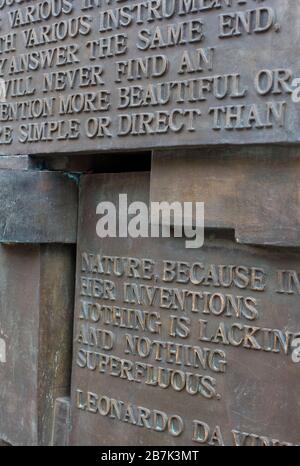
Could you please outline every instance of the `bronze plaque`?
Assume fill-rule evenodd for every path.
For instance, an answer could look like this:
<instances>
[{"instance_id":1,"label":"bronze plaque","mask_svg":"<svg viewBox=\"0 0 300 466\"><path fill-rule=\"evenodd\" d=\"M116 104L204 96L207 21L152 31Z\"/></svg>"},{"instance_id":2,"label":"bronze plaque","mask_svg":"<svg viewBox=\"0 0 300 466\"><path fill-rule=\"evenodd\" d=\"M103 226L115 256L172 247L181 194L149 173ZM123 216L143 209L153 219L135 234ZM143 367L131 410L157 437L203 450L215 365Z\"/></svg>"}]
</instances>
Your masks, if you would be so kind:
<instances>
[{"instance_id":1,"label":"bronze plaque","mask_svg":"<svg viewBox=\"0 0 300 466\"><path fill-rule=\"evenodd\" d=\"M128 193L128 203L149 200L149 174L92 175L84 176L81 183L72 386L72 422L71 443L77 445L195 445L280 445L300 443L299 368L300 319L299 312L300 272L300 250L256 247L236 244L227 234L207 235L204 247L196 250L186 249L184 238L111 238L101 239L96 235L97 207L102 200L117 204L119 193Z\"/></svg>"},{"instance_id":2,"label":"bronze plaque","mask_svg":"<svg viewBox=\"0 0 300 466\"><path fill-rule=\"evenodd\" d=\"M135 149L251 143L298 143L300 134L299 87L300 70L298 60L300 4L296 1L268 0L263 1L241 0L124 0L0 0L1 25L0 38L0 152L6 154L27 154Z\"/></svg>"}]
</instances>

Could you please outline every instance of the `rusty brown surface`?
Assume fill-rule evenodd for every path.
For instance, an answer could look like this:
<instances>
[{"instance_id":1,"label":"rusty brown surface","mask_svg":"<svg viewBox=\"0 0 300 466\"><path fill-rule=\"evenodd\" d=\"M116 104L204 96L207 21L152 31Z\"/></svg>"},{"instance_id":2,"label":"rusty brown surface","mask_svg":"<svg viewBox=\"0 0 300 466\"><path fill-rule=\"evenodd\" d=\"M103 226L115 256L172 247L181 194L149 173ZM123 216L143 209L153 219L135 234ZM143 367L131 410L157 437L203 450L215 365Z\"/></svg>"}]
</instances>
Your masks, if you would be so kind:
<instances>
[{"instance_id":1,"label":"rusty brown surface","mask_svg":"<svg viewBox=\"0 0 300 466\"><path fill-rule=\"evenodd\" d=\"M196 250L186 249L182 238L152 239L98 238L95 231L97 219L96 207L100 201L116 201L118 193L128 193L128 201L148 201L149 174L86 175L81 181L80 200L72 391L72 422L71 445L161 445L168 446L212 444L300 444L299 429L300 415L298 399L299 363L292 362L293 341L300 333L299 307L300 251L286 248L264 248L237 244L224 231L207 236L204 248ZM187 361L179 351L183 348L193 347L211 356L205 363ZM128 264L129 258L135 259L135 272L129 269L119 276L104 268L105 263L114 263L115 258L119 258L117 264ZM140 310L141 321L152 312L152 325L126 322L127 309ZM143 285L149 287L138 302L136 295L130 294L128 303L124 299L124 283L137 286L140 292ZM169 261L177 272L175 279L163 274L164 261ZM131 336L141 345L133 351L124 341ZM153 261L151 272L143 270L142 259ZM170 420L169 429L162 423L156 423L157 418ZM161 371L160 387L154 375L159 366ZM123 324L119 323L118 308L123 308ZM184 289L190 296L181 304ZM105 314L105 305L116 313ZM168 374L173 374L173 384L169 384ZM193 309L191 296L195 296L196 304ZM101 280L108 280L105 291ZM177 363L173 353L179 350ZM169 326L171 321L179 323L173 327ZM153 352L159 345L161 353ZM205 295L210 303L205 307ZM157 287L152 301L153 287ZM105 341L100 338L107 331ZM163 381L167 381L167 388L163 388ZM162 288L166 296L162 298Z\"/></svg>"},{"instance_id":2,"label":"rusty brown surface","mask_svg":"<svg viewBox=\"0 0 300 466\"><path fill-rule=\"evenodd\" d=\"M235 230L236 240L241 243L249 243L261 245L300 246L300 192L299 188L300 164L300 155L298 149L279 148L246 147L239 149L220 149L216 151L200 150L191 151L187 150L177 151L154 152L152 164L151 179L151 201L205 202L205 227L210 228Z\"/></svg>"},{"instance_id":3,"label":"rusty brown surface","mask_svg":"<svg viewBox=\"0 0 300 466\"><path fill-rule=\"evenodd\" d=\"M53 426L51 444L53 446L68 446L69 442L70 424L70 417L71 413L70 406L70 397L62 397L56 399L54 409Z\"/></svg>"},{"instance_id":4,"label":"rusty brown surface","mask_svg":"<svg viewBox=\"0 0 300 466\"><path fill-rule=\"evenodd\" d=\"M34 245L0 246L0 335L2 346L0 369L0 437L14 445L50 445L52 428L54 404L57 397L69 395L73 305L74 253L72 246L56 245Z\"/></svg>"}]
</instances>

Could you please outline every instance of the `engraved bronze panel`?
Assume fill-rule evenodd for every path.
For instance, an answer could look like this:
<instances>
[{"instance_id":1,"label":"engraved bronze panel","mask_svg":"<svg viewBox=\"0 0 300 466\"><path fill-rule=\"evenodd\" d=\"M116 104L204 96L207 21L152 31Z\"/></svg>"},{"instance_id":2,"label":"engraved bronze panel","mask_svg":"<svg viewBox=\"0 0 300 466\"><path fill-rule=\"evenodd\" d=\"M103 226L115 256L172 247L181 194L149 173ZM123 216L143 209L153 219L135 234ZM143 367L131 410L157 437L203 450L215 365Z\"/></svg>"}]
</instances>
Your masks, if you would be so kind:
<instances>
[{"instance_id":1,"label":"engraved bronze panel","mask_svg":"<svg viewBox=\"0 0 300 466\"><path fill-rule=\"evenodd\" d=\"M113 238L99 239L96 234L96 208L100 201L117 201L119 193L128 193L128 201L147 201L149 194L149 176L149 174L85 175L81 181L72 386L72 422L71 443L87 445L254 445L299 444L299 368L297 348L293 346L300 333L299 303L300 283L300 254L298 249L263 248L237 244L225 233L207 236L205 246L199 250L185 249L183 238L140 239Z\"/></svg>"},{"instance_id":2,"label":"engraved bronze panel","mask_svg":"<svg viewBox=\"0 0 300 466\"><path fill-rule=\"evenodd\" d=\"M72 0L4 1L0 3L1 26L0 45L0 152L4 154L29 154L78 152L251 143L294 143L299 141L299 84L296 80L300 77L298 58L300 5L297 1L267 0L263 1L243 0L150 0L146 1L100 0Z\"/></svg>"}]
</instances>

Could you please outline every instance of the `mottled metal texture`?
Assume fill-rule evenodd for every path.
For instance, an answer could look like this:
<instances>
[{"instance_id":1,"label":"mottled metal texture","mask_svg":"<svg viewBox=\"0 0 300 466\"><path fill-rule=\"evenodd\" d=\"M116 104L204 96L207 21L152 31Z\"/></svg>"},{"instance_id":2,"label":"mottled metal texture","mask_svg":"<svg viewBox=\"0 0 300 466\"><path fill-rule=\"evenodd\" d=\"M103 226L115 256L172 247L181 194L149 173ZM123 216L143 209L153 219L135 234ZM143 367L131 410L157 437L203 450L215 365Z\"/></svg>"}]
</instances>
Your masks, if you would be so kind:
<instances>
[{"instance_id":1,"label":"mottled metal texture","mask_svg":"<svg viewBox=\"0 0 300 466\"><path fill-rule=\"evenodd\" d=\"M77 215L77 183L75 177L57 173L38 171L6 170L0 170L0 243L76 243Z\"/></svg>"},{"instance_id":2,"label":"mottled metal texture","mask_svg":"<svg viewBox=\"0 0 300 466\"><path fill-rule=\"evenodd\" d=\"M205 202L205 226L209 228L234 230L236 239L239 243L263 245L286 246L300 246L300 190L299 186L300 168L300 154L297 148L282 148L244 147L240 149L189 151L191 150L156 152L153 155L151 177L151 201L184 202Z\"/></svg>"},{"instance_id":3,"label":"mottled metal texture","mask_svg":"<svg viewBox=\"0 0 300 466\"><path fill-rule=\"evenodd\" d=\"M300 4L296 1L268 0L261 2L251 0L226 2L176 1L143 2L135 0L129 2L78 0L71 2L64 0L56 8L22 3L4 4L0 11L2 22L0 50L3 58L0 63L1 91L1 115L0 150L2 154L47 154L154 148L257 143L299 143L299 99L297 85L292 82L299 77L296 45L299 41Z\"/></svg>"},{"instance_id":4,"label":"mottled metal texture","mask_svg":"<svg viewBox=\"0 0 300 466\"><path fill-rule=\"evenodd\" d=\"M54 405L56 398L69 395L70 373L74 280L74 250L72 245L39 245L33 246L17 245L15 246L0 246L0 337L2 345L0 368L0 438L14 445L49 445L51 441Z\"/></svg>"},{"instance_id":5,"label":"mottled metal texture","mask_svg":"<svg viewBox=\"0 0 300 466\"><path fill-rule=\"evenodd\" d=\"M33 164L32 165L32 160L29 156L25 155L19 155L21 156L15 155L17 156L0 156L0 170L28 170L32 168Z\"/></svg>"},{"instance_id":6,"label":"mottled metal texture","mask_svg":"<svg viewBox=\"0 0 300 466\"><path fill-rule=\"evenodd\" d=\"M183 238L138 239L114 238L99 239L96 234L96 224L100 217L95 213L99 201L118 202L118 193L128 193L128 201L148 201L150 180L148 174L86 175L81 180L72 385L72 422L71 445L157 445L171 446L213 444L238 445L299 444L300 409L299 404L299 364L292 360L294 338L300 335L299 303L300 285L300 249L265 248L236 244L224 231L207 236L204 248L195 250L186 249ZM195 347L204 360L190 358L190 350L194 355ZM148 268L143 268L143 260L148 262ZM125 300L124 288L130 290ZM169 267L175 274L165 272Z\"/></svg>"},{"instance_id":7,"label":"mottled metal texture","mask_svg":"<svg viewBox=\"0 0 300 466\"><path fill-rule=\"evenodd\" d=\"M3 440L0 439L0 444L1 448L3 446L10 446L10 444L7 444L9 443L3 441Z\"/></svg>"},{"instance_id":8,"label":"mottled metal texture","mask_svg":"<svg viewBox=\"0 0 300 466\"><path fill-rule=\"evenodd\" d=\"M70 422L71 411L70 408L70 397L63 397L55 399L54 414L53 425L51 445L54 446L68 446L69 442Z\"/></svg>"}]
</instances>

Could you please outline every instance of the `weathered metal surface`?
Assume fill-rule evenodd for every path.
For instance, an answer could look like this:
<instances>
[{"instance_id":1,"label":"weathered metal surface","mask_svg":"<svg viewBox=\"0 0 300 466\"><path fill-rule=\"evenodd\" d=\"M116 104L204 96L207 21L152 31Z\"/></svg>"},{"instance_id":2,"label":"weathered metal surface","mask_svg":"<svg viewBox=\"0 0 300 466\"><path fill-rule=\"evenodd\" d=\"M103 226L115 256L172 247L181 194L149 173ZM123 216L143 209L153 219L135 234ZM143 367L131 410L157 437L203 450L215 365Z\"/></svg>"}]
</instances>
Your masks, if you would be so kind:
<instances>
[{"instance_id":1,"label":"weathered metal surface","mask_svg":"<svg viewBox=\"0 0 300 466\"><path fill-rule=\"evenodd\" d=\"M297 60L298 53L300 6L297 1L267 0L261 2L250 0L217 1L153 0L145 1L70 0L56 1L42 0L36 3L3 1L1 5L0 70L1 101L0 106L0 151L4 154L31 154L97 151L225 144L299 142L299 127L300 119L297 84L293 80L300 78L300 72Z\"/></svg>"},{"instance_id":2,"label":"weathered metal surface","mask_svg":"<svg viewBox=\"0 0 300 466\"><path fill-rule=\"evenodd\" d=\"M18 156L0 156L0 168L1 170L5 169L12 170L28 170L33 167L32 166L32 161L30 157L26 155L22 155Z\"/></svg>"},{"instance_id":3,"label":"weathered metal surface","mask_svg":"<svg viewBox=\"0 0 300 466\"><path fill-rule=\"evenodd\" d=\"M14 445L49 445L51 441L54 405L56 398L69 395L73 305L74 251L71 245L58 245L30 246L18 245L16 246L0 246L0 402L0 438Z\"/></svg>"},{"instance_id":4,"label":"weathered metal surface","mask_svg":"<svg viewBox=\"0 0 300 466\"><path fill-rule=\"evenodd\" d=\"M235 231L236 240L241 243L248 243L260 245L289 246L300 246L300 191L299 187L300 167L299 149L293 148L258 148L244 147L240 149L190 151L190 150L154 152L152 163L151 180L151 201L184 202L205 202L205 224L206 228L231 229Z\"/></svg>"},{"instance_id":5,"label":"weathered metal surface","mask_svg":"<svg viewBox=\"0 0 300 466\"><path fill-rule=\"evenodd\" d=\"M96 225L99 219L95 209L100 201L118 202L118 193L128 193L128 202L149 200L149 174L85 175L81 181L72 384L72 422L71 445L200 445L204 444L247 445L299 444L300 409L299 404L299 366L295 340L300 334L299 304L300 284L300 250L295 250L238 245L223 233L206 238L205 246L197 250L185 249L183 238L146 239L114 238L99 239L96 233Z\"/></svg>"},{"instance_id":6,"label":"weathered metal surface","mask_svg":"<svg viewBox=\"0 0 300 466\"><path fill-rule=\"evenodd\" d=\"M0 444L1 448L3 446L11 446L6 442L4 442L4 441L0 439Z\"/></svg>"},{"instance_id":7,"label":"weathered metal surface","mask_svg":"<svg viewBox=\"0 0 300 466\"><path fill-rule=\"evenodd\" d=\"M0 243L76 243L77 217L77 183L75 178L64 174L39 171L7 170L0 170Z\"/></svg>"},{"instance_id":8,"label":"weathered metal surface","mask_svg":"<svg viewBox=\"0 0 300 466\"><path fill-rule=\"evenodd\" d=\"M68 446L69 442L70 422L70 417L71 413L70 406L70 397L63 397L55 399L53 422L52 438L51 445L54 446Z\"/></svg>"}]
</instances>

